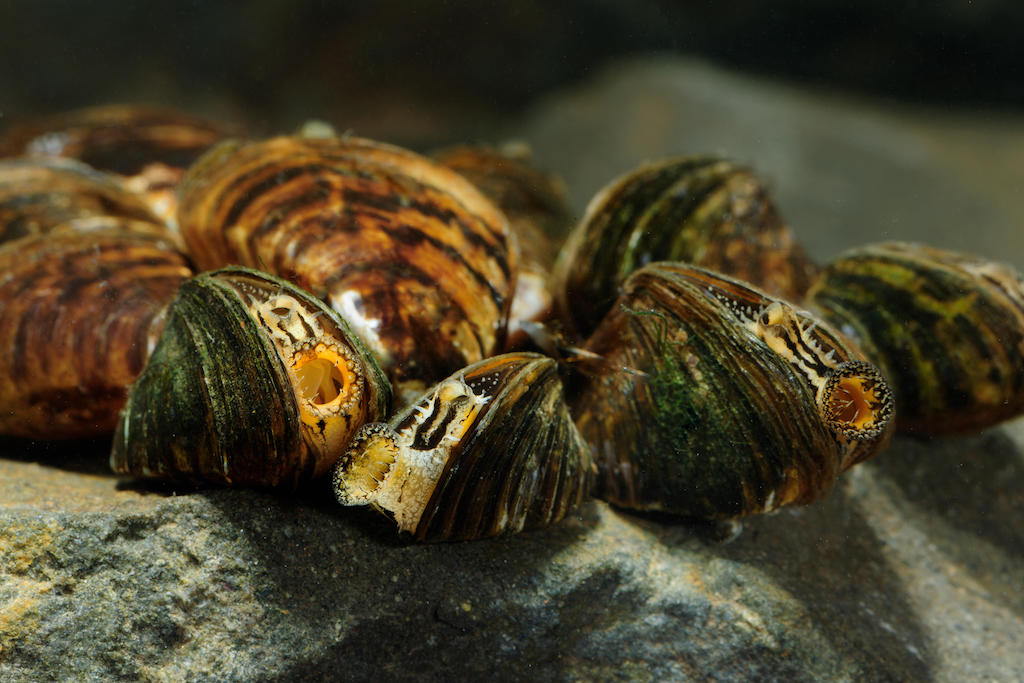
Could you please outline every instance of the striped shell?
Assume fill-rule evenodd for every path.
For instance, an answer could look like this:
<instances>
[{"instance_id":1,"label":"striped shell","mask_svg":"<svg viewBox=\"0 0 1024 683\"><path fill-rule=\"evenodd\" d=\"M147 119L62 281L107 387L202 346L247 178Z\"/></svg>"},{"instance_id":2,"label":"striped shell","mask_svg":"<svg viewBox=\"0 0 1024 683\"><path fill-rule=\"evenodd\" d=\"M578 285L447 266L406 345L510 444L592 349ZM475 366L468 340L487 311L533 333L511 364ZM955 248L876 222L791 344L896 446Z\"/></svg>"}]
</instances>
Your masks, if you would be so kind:
<instances>
[{"instance_id":1,"label":"striped shell","mask_svg":"<svg viewBox=\"0 0 1024 683\"><path fill-rule=\"evenodd\" d=\"M392 418L389 424L377 423L363 426L334 472L335 493L344 505L371 505L394 519L400 529L410 533L417 540L462 540L480 538L546 526L559 520L588 494L592 480L592 460L567 411L555 361L535 353L514 353L492 357L469 366L439 383L416 403Z\"/></svg>"},{"instance_id":2,"label":"striped shell","mask_svg":"<svg viewBox=\"0 0 1024 683\"><path fill-rule=\"evenodd\" d=\"M586 350L603 357L603 369L588 377L572 407L581 434L592 446L599 467L598 496L620 505L706 518L724 518L769 511L783 505L811 503L829 491L840 472L878 452L888 438L892 399L879 372L825 323L740 282L696 267L675 263L653 263L635 272L625 282L622 295L586 344Z\"/></svg>"},{"instance_id":3,"label":"striped shell","mask_svg":"<svg viewBox=\"0 0 1024 683\"><path fill-rule=\"evenodd\" d=\"M175 188L186 168L207 149L226 134L225 128L215 123L175 110L139 105L109 105L76 110L15 125L0 140L0 156L24 156L42 160L58 158L76 159L96 169L120 176L129 188L143 196L161 219L172 223L176 209Z\"/></svg>"},{"instance_id":4,"label":"striped shell","mask_svg":"<svg viewBox=\"0 0 1024 683\"><path fill-rule=\"evenodd\" d=\"M524 145L512 143L499 149L480 145L462 145L437 151L432 155L438 162L458 172L469 180L505 214L521 248L521 256L514 297L510 310L507 348L516 348L528 340L523 324L546 321L552 314L553 300L549 281L557 250L571 227L571 219L564 186L560 180L545 174L530 164L530 149Z\"/></svg>"},{"instance_id":5,"label":"striped shell","mask_svg":"<svg viewBox=\"0 0 1024 683\"><path fill-rule=\"evenodd\" d=\"M439 163L457 172L471 182L505 214L519 241L523 264L531 264L548 272L553 265L557 250L555 246L563 241L571 226L571 218L564 185L560 180L542 172L531 164L529 147L512 144L501 148L478 145L462 145L437 151L431 156Z\"/></svg>"},{"instance_id":6,"label":"striped shell","mask_svg":"<svg viewBox=\"0 0 1024 683\"><path fill-rule=\"evenodd\" d=\"M49 234L32 235L0 244L0 433L36 438L76 438L112 432L129 387L142 369L163 326L163 314L182 281L192 274L186 259L154 224L93 216L88 222L54 227Z\"/></svg>"},{"instance_id":7,"label":"striped shell","mask_svg":"<svg viewBox=\"0 0 1024 683\"><path fill-rule=\"evenodd\" d=\"M763 183L750 171L725 160L708 157L677 157L644 166L615 179L593 198L584 216L566 243L555 271L553 287L558 313L570 331L586 337L613 303L620 285L630 273L649 262L667 260L688 262L750 282L777 296L798 301L808 286L815 269L779 215Z\"/></svg>"},{"instance_id":8,"label":"striped shell","mask_svg":"<svg viewBox=\"0 0 1024 683\"><path fill-rule=\"evenodd\" d=\"M323 474L331 467L362 423L382 418L390 399L390 389L379 367L338 316L312 296L282 280L248 269L235 267L196 276L184 283L168 311L164 333L130 394L115 435L110 465L116 472L136 476L248 485L293 487Z\"/></svg>"},{"instance_id":9,"label":"striped shell","mask_svg":"<svg viewBox=\"0 0 1024 683\"><path fill-rule=\"evenodd\" d=\"M897 429L922 433L964 432L989 427L1024 411L1024 282L1011 267L954 252L908 243L884 243L853 249L826 266L808 294L808 301L822 316L857 340L866 353L879 364L892 385L898 406Z\"/></svg>"},{"instance_id":10,"label":"striped shell","mask_svg":"<svg viewBox=\"0 0 1024 683\"><path fill-rule=\"evenodd\" d=\"M413 395L459 368L492 354L503 342L515 280L516 258L514 243L503 215L461 176L422 157L396 147L353 137L319 139L284 137L258 142L225 142L213 149L188 172L181 191L180 226L190 254L203 269L234 263L257 267L285 278L316 295L346 317L404 395Z\"/></svg>"},{"instance_id":11,"label":"striped shell","mask_svg":"<svg viewBox=\"0 0 1024 683\"><path fill-rule=\"evenodd\" d=\"M140 105L107 105L76 110L11 126L0 141L0 153L6 156L25 156L42 159L59 157L77 159L96 169L126 176L136 175L147 165L157 163L173 168L184 169L224 135L224 128L218 124L179 111Z\"/></svg>"},{"instance_id":12,"label":"striped shell","mask_svg":"<svg viewBox=\"0 0 1024 683\"><path fill-rule=\"evenodd\" d=\"M30 235L46 233L56 226L74 227L74 223L116 217L162 226L163 222L151 211L149 206L142 198L125 188L116 177L97 171L77 161L60 159L47 160L8 159L0 161L0 242Z\"/></svg>"}]
</instances>

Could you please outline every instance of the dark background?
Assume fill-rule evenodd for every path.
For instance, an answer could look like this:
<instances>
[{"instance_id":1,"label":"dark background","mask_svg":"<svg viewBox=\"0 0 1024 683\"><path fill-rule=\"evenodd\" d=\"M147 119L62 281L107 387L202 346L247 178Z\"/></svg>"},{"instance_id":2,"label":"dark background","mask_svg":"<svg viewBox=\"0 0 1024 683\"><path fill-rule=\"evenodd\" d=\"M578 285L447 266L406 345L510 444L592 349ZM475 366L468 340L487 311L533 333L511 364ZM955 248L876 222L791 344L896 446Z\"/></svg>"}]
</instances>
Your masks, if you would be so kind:
<instances>
[{"instance_id":1,"label":"dark background","mask_svg":"<svg viewBox=\"0 0 1024 683\"><path fill-rule=\"evenodd\" d=\"M115 101L140 101L180 106L223 118L243 120L259 131L293 127L310 116L410 144L427 144L481 136L518 114L546 92L582 78L617 57L651 53L698 56L749 72L843 91L958 108L1019 109L1024 102L1024 3L995 0L918 2L794 0L718 2L658 2L654 0L544 2L540 0L417 2L165 2L2 1L0 10L0 127L7 121L84 105Z\"/></svg>"}]
</instances>

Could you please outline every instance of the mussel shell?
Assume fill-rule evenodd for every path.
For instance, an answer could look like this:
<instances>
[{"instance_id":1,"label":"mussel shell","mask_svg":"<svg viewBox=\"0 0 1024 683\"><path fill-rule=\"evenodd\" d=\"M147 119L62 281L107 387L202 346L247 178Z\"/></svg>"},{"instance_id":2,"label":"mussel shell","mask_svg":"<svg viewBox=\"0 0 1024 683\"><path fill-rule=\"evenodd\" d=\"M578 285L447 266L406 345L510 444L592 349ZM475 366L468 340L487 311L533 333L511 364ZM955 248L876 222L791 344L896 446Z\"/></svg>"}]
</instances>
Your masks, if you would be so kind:
<instances>
[{"instance_id":1,"label":"mussel shell","mask_svg":"<svg viewBox=\"0 0 1024 683\"><path fill-rule=\"evenodd\" d=\"M63 226L78 221L109 217L116 217L162 225L162 221L152 212L144 199L125 188L117 178L95 170L77 161L60 159L45 160L9 159L0 161L0 243L25 236L45 233L56 226Z\"/></svg>"},{"instance_id":2,"label":"mussel shell","mask_svg":"<svg viewBox=\"0 0 1024 683\"><path fill-rule=\"evenodd\" d=\"M571 228L571 214L567 202L565 186L560 179L542 172L530 163L531 152L525 144L510 143L499 148L482 145L460 145L436 151L431 157L467 178L505 214L520 246L521 256L514 297L510 311L508 336L506 348L512 349L527 344L528 336L522 329L524 323L546 321L552 314L553 296L550 290L550 275L559 246Z\"/></svg>"},{"instance_id":3,"label":"mussel shell","mask_svg":"<svg viewBox=\"0 0 1024 683\"><path fill-rule=\"evenodd\" d=\"M469 540L546 526L560 520L588 494L594 477L591 456L569 416L555 361L535 353L512 353L492 357L469 366L443 381L387 424L365 425L335 470L335 491L343 504L370 504L392 517L417 540ZM377 460L379 447L385 449L386 464ZM389 495L393 508L383 499Z\"/></svg>"},{"instance_id":4,"label":"mussel shell","mask_svg":"<svg viewBox=\"0 0 1024 683\"><path fill-rule=\"evenodd\" d=\"M229 133L226 127L181 111L142 105L107 105L76 110L14 125L0 140L0 156L24 156L42 160L59 158L76 159L96 169L119 176L130 190L139 194L163 222L172 225L176 222L176 187L186 169L207 149Z\"/></svg>"},{"instance_id":5,"label":"mussel shell","mask_svg":"<svg viewBox=\"0 0 1024 683\"><path fill-rule=\"evenodd\" d=\"M891 383L898 404L897 430L921 433L949 433L983 429L1024 411L1024 286L1020 275L1011 267L960 253L914 244L892 242L854 248L826 266L808 294L808 302L828 320L854 337L872 360L880 365Z\"/></svg>"},{"instance_id":6,"label":"mussel shell","mask_svg":"<svg viewBox=\"0 0 1024 683\"><path fill-rule=\"evenodd\" d=\"M586 344L586 350L603 357L604 369L591 372L572 405L581 434L591 444L600 470L596 495L619 505L704 518L724 518L769 511L783 505L811 503L830 490L839 472L877 452L888 438L892 406L881 377L841 336L813 318L737 281L686 264L653 263L637 271L626 280L621 297ZM852 379L874 405L862 420L835 419L828 409L835 401L818 399L834 376L842 380L845 367L853 370ZM765 340L758 327L775 308L790 314L797 339L786 339L823 361L792 362L787 347L778 352ZM809 370L820 374L819 390L808 379ZM812 367L825 361L835 366L833 370Z\"/></svg>"},{"instance_id":7,"label":"mussel shell","mask_svg":"<svg viewBox=\"0 0 1024 683\"><path fill-rule=\"evenodd\" d=\"M318 296L347 318L402 392L415 395L440 378L495 351L503 341L516 270L514 239L502 214L461 176L420 156L396 147L353 137L319 139L284 137L257 142L224 142L213 149L190 170L182 184L179 223L190 253L204 269L236 262L283 276Z\"/></svg>"},{"instance_id":8,"label":"mussel shell","mask_svg":"<svg viewBox=\"0 0 1024 683\"><path fill-rule=\"evenodd\" d=\"M49 234L24 237L0 245L0 433L50 439L93 436L112 432L130 386L144 366L163 325L163 313L182 281L192 274L186 258L153 224L93 216L88 225L58 226Z\"/></svg>"},{"instance_id":9,"label":"mussel shell","mask_svg":"<svg viewBox=\"0 0 1024 683\"><path fill-rule=\"evenodd\" d=\"M76 110L13 125L0 140L0 156L27 156L35 158L49 158L60 157L77 159L96 169L126 176L134 176L153 163L182 171L209 147L225 136L227 130L221 125L177 110L141 105L107 105Z\"/></svg>"},{"instance_id":10,"label":"mussel shell","mask_svg":"<svg viewBox=\"0 0 1024 683\"><path fill-rule=\"evenodd\" d=\"M258 486L295 487L328 471L358 427L366 421L382 418L390 401L390 390L381 370L339 317L311 295L280 279L249 269L236 267L199 275L185 282L168 312L165 330L143 373L133 386L115 435L110 464L116 472L135 476ZM344 375L334 384L330 374L308 377L299 371L310 359L319 363L330 360L322 369L333 374L335 368ZM321 381L330 385L330 396L315 394Z\"/></svg>"},{"instance_id":11,"label":"mussel shell","mask_svg":"<svg viewBox=\"0 0 1024 683\"><path fill-rule=\"evenodd\" d=\"M627 275L649 262L667 260L687 262L747 281L771 294L796 301L805 293L815 269L781 218L761 180L749 170L728 161L710 157L677 157L646 165L617 178L594 197L559 257L552 286L559 314L570 331L586 337L610 307Z\"/></svg>"},{"instance_id":12,"label":"mussel shell","mask_svg":"<svg viewBox=\"0 0 1024 683\"><path fill-rule=\"evenodd\" d=\"M571 213L568 205L566 188L561 180L541 171L530 162L531 152L524 144L512 144L498 148L482 145L460 145L439 150L431 155L437 162L456 171L472 183L505 214L519 241L523 265L532 264L545 270L550 270L557 254L556 244L560 244L565 238L571 226Z\"/></svg>"}]
</instances>

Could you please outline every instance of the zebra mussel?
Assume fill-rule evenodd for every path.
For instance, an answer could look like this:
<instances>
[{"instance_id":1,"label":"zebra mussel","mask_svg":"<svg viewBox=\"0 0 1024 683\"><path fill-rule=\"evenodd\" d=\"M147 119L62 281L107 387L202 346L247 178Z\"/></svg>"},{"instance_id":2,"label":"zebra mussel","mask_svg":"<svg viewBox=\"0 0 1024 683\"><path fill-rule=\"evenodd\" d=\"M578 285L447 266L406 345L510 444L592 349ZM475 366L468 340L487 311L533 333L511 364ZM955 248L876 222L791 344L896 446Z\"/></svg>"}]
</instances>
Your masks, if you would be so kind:
<instances>
[{"instance_id":1,"label":"zebra mussel","mask_svg":"<svg viewBox=\"0 0 1024 683\"><path fill-rule=\"evenodd\" d=\"M113 468L131 476L292 488L329 477L339 502L372 505L417 540L464 540L541 527L561 519L591 494L623 506L717 520L813 502L829 492L841 472L881 451L894 431L931 432L983 429L1024 409L1024 309L1020 275L1008 267L915 244L868 245L819 268L805 256L753 171L711 156L675 158L646 165L615 180L599 193L555 260L535 235L557 235L566 221L553 184L536 195L551 199L526 222L511 197L541 178L481 150L438 153L438 162L394 146L343 134L221 141L219 128L189 152L210 148L176 179L173 217L155 207L129 175L108 175L79 161L29 158L46 145L9 134L3 149L23 157L0 162L0 262L10 264L0 277L0 430L37 439L114 432ZM527 350L510 353L510 317L528 279L551 297L522 320L546 325L559 361ZM120 147L155 156L144 144L128 142ZM33 182L54 191L26 197ZM50 140L45 125L27 139ZM65 344L45 351L46 336ZM112 307L86 308L89 297Z\"/></svg>"}]
</instances>

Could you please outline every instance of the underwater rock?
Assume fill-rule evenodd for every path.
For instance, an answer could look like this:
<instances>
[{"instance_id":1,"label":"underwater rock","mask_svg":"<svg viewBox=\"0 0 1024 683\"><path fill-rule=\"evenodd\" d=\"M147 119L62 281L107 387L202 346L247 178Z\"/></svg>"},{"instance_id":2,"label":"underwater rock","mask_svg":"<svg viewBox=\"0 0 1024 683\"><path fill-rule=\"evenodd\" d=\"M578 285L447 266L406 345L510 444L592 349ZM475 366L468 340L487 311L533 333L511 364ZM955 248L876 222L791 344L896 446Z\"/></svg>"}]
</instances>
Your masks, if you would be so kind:
<instances>
[{"instance_id":1,"label":"underwater rock","mask_svg":"<svg viewBox=\"0 0 1024 683\"><path fill-rule=\"evenodd\" d=\"M737 539L723 542L707 527L621 512L601 502L589 503L555 527L495 540L419 545L399 537L390 522L367 511L337 508L328 492L313 502L244 490L212 489L181 493L120 485L81 454L58 469L27 460L0 460L0 680L231 680L501 679L528 680L697 679L736 680L1010 680L1024 668L1024 522L1018 491L1024 483L1024 420L976 437L922 443L898 438L886 456L851 471L830 498L813 506L749 520Z\"/></svg>"}]
</instances>

